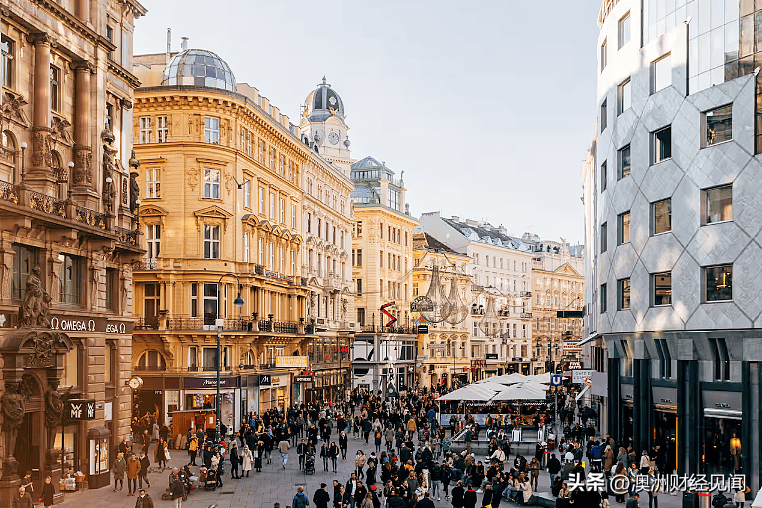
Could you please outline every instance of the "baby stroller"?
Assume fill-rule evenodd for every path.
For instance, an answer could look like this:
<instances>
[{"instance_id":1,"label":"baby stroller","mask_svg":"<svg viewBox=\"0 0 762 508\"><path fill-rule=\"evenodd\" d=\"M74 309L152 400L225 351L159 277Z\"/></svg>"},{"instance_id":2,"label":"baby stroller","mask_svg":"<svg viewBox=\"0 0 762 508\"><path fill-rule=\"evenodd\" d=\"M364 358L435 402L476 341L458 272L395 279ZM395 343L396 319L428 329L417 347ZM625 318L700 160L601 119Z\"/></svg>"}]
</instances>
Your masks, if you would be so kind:
<instances>
[{"instance_id":1,"label":"baby stroller","mask_svg":"<svg viewBox=\"0 0 762 508\"><path fill-rule=\"evenodd\" d=\"M207 469L204 484L204 490L210 490L215 491L217 486L217 471L213 469Z\"/></svg>"},{"instance_id":2,"label":"baby stroller","mask_svg":"<svg viewBox=\"0 0 762 508\"><path fill-rule=\"evenodd\" d=\"M306 458L305 463L305 473L308 474L315 474L315 458L313 454L309 454Z\"/></svg>"}]
</instances>

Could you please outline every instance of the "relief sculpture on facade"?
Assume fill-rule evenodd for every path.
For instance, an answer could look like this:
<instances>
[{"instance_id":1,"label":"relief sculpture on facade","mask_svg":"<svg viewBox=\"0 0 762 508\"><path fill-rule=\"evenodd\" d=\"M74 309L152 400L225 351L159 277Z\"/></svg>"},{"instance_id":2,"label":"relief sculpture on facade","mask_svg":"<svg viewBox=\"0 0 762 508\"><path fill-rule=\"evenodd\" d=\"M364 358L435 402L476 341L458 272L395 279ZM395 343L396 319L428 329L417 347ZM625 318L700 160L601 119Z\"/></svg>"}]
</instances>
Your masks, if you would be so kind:
<instances>
[{"instance_id":1,"label":"relief sculpture on facade","mask_svg":"<svg viewBox=\"0 0 762 508\"><path fill-rule=\"evenodd\" d=\"M73 179L74 185L88 185L92 183L91 163L92 155L89 147L80 147L78 146L75 151L75 165Z\"/></svg>"},{"instance_id":2,"label":"relief sculpture on facade","mask_svg":"<svg viewBox=\"0 0 762 508\"><path fill-rule=\"evenodd\" d=\"M5 391L0 399L0 403L3 418L2 429L5 439L5 453L3 459L6 461L5 466L9 469L4 472L4 476L15 474L18 466L13 455L15 448L18 431L24 417L25 409L25 402L23 397L19 392L19 383L5 382Z\"/></svg>"},{"instance_id":3,"label":"relief sculpture on facade","mask_svg":"<svg viewBox=\"0 0 762 508\"><path fill-rule=\"evenodd\" d=\"M54 447L56 431L60 426L64 405L60 394L57 389L58 385L58 381L52 381L46 392L45 397L45 419L47 430L47 449L50 450Z\"/></svg>"},{"instance_id":4,"label":"relief sculpture on facade","mask_svg":"<svg viewBox=\"0 0 762 508\"><path fill-rule=\"evenodd\" d=\"M140 174L134 171L130 173L130 209L131 213L136 214L138 211L138 205L137 203L139 199L140 191L139 185L137 179Z\"/></svg>"},{"instance_id":5,"label":"relief sculpture on facade","mask_svg":"<svg viewBox=\"0 0 762 508\"><path fill-rule=\"evenodd\" d=\"M47 127L40 127L34 126L33 143L33 147L32 162L34 167L51 167L52 165L51 138L50 131Z\"/></svg>"},{"instance_id":6,"label":"relief sculpture on facade","mask_svg":"<svg viewBox=\"0 0 762 508\"><path fill-rule=\"evenodd\" d=\"M35 266L27 278L25 295L24 299L19 308L19 316L18 328L50 328L50 323L49 314L51 298L47 291L44 289L42 281L40 277L41 270L39 266Z\"/></svg>"},{"instance_id":7,"label":"relief sculpture on facade","mask_svg":"<svg viewBox=\"0 0 762 508\"><path fill-rule=\"evenodd\" d=\"M115 167L114 160L114 154L118 151L104 144L103 167L103 176L104 180L103 187L103 196L104 204L108 212L113 213L114 202L116 195L114 180L114 171Z\"/></svg>"}]
</instances>

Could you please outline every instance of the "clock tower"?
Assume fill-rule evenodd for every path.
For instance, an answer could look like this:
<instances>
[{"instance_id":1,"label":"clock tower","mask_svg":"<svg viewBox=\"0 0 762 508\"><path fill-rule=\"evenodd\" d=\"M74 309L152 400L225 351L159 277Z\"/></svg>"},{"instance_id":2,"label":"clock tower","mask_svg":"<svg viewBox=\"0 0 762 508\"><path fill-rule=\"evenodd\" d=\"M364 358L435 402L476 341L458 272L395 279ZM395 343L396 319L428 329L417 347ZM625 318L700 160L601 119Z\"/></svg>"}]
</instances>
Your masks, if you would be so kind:
<instances>
[{"instance_id":1,"label":"clock tower","mask_svg":"<svg viewBox=\"0 0 762 508\"><path fill-rule=\"evenodd\" d=\"M352 163L348 133L349 128L345 122L344 102L323 76L322 81L315 90L308 95L302 110L299 128L301 137L315 147L321 156L330 162L348 178L350 174L350 167Z\"/></svg>"}]
</instances>

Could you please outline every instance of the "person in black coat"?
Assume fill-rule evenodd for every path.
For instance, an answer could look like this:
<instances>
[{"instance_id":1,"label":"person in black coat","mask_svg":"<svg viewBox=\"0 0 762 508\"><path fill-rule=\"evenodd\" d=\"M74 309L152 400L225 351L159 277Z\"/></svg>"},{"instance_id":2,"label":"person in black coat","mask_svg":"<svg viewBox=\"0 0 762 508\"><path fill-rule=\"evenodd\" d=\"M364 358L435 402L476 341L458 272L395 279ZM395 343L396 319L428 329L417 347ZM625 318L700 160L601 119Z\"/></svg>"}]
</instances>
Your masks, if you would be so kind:
<instances>
[{"instance_id":1,"label":"person in black coat","mask_svg":"<svg viewBox=\"0 0 762 508\"><path fill-rule=\"evenodd\" d=\"M233 442L230 451L229 455L231 464L231 479L241 479L238 473L239 463L239 456L236 442Z\"/></svg>"},{"instance_id":2,"label":"person in black coat","mask_svg":"<svg viewBox=\"0 0 762 508\"><path fill-rule=\"evenodd\" d=\"M435 506L433 502L430 498L430 496L429 492L425 492L423 499L419 500L417 506L419 508L435 508Z\"/></svg>"},{"instance_id":3,"label":"person in black coat","mask_svg":"<svg viewBox=\"0 0 762 508\"><path fill-rule=\"evenodd\" d=\"M387 508L404 508L404 502L402 498L398 496L396 491L394 489L387 501Z\"/></svg>"},{"instance_id":4,"label":"person in black coat","mask_svg":"<svg viewBox=\"0 0 762 508\"><path fill-rule=\"evenodd\" d=\"M361 506L362 502L365 498L365 497L368 492L366 488L361 481L358 481L356 490L354 498L355 500L355 506L356 508Z\"/></svg>"},{"instance_id":5,"label":"person in black coat","mask_svg":"<svg viewBox=\"0 0 762 508\"><path fill-rule=\"evenodd\" d=\"M42 496L43 504L45 508L49 508L53 506L54 497L55 493L55 489L52 483L52 480L50 476L47 476L43 485L42 492Z\"/></svg>"},{"instance_id":6,"label":"person in black coat","mask_svg":"<svg viewBox=\"0 0 762 508\"><path fill-rule=\"evenodd\" d=\"M493 497L494 492L491 484L487 484L484 490L481 506L484 507L491 505Z\"/></svg>"},{"instance_id":7,"label":"person in black coat","mask_svg":"<svg viewBox=\"0 0 762 508\"><path fill-rule=\"evenodd\" d=\"M315 503L315 508L327 508L330 501L330 497L328 493L325 489L326 485L325 483L321 483L321 487L315 491L313 498L313 502Z\"/></svg>"},{"instance_id":8,"label":"person in black coat","mask_svg":"<svg viewBox=\"0 0 762 508\"><path fill-rule=\"evenodd\" d=\"M463 499L463 508L475 508L477 503L477 497L476 493L473 489L472 485L468 485L468 490L465 491Z\"/></svg>"},{"instance_id":9,"label":"person in black coat","mask_svg":"<svg viewBox=\"0 0 762 508\"><path fill-rule=\"evenodd\" d=\"M458 481L457 486L452 489L452 498L451 503L454 508L464 508L464 501L465 491L462 485L462 481Z\"/></svg>"}]
</instances>

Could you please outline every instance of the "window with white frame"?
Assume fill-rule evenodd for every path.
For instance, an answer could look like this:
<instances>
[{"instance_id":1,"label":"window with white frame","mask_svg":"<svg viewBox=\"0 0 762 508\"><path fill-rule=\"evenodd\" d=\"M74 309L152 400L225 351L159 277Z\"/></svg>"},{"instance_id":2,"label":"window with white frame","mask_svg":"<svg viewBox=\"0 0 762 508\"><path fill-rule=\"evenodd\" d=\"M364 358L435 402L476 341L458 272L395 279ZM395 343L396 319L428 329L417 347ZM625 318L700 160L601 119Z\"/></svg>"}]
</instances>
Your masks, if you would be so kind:
<instances>
[{"instance_id":1,"label":"window with white frame","mask_svg":"<svg viewBox=\"0 0 762 508\"><path fill-rule=\"evenodd\" d=\"M146 258L149 260L154 260L159 257L160 253L161 233L161 224L148 224L146 227Z\"/></svg>"},{"instance_id":2,"label":"window with white frame","mask_svg":"<svg viewBox=\"0 0 762 508\"><path fill-rule=\"evenodd\" d=\"M220 225L204 225L204 259L220 259Z\"/></svg>"},{"instance_id":3,"label":"window with white frame","mask_svg":"<svg viewBox=\"0 0 762 508\"><path fill-rule=\"evenodd\" d=\"M631 87L631 81L629 77L625 81L620 84L618 88L619 104L619 109L618 114L621 114L631 107L632 96Z\"/></svg>"},{"instance_id":4,"label":"window with white frame","mask_svg":"<svg viewBox=\"0 0 762 508\"><path fill-rule=\"evenodd\" d=\"M61 107L61 92L62 86L60 69L52 65L50 67L50 77L51 109L54 111L60 111Z\"/></svg>"},{"instance_id":5,"label":"window with white frame","mask_svg":"<svg viewBox=\"0 0 762 508\"><path fill-rule=\"evenodd\" d=\"M296 205L292 204L291 207L291 227L292 229L296 229Z\"/></svg>"},{"instance_id":6,"label":"window with white frame","mask_svg":"<svg viewBox=\"0 0 762 508\"><path fill-rule=\"evenodd\" d=\"M160 168L146 168L146 198L160 198Z\"/></svg>"},{"instance_id":7,"label":"window with white frame","mask_svg":"<svg viewBox=\"0 0 762 508\"><path fill-rule=\"evenodd\" d=\"M280 222L281 224L285 224L285 216L286 212L285 205L285 198L280 198L280 210L279 208L280 216Z\"/></svg>"},{"instance_id":8,"label":"window with white frame","mask_svg":"<svg viewBox=\"0 0 762 508\"><path fill-rule=\"evenodd\" d=\"M243 247L243 252L244 262L249 262L249 234L247 231L244 235L243 242L244 242Z\"/></svg>"},{"instance_id":9,"label":"window with white frame","mask_svg":"<svg viewBox=\"0 0 762 508\"><path fill-rule=\"evenodd\" d=\"M259 187L259 206L258 206L260 214L264 214L266 205L265 202L265 190L263 187Z\"/></svg>"},{"instance_id":10,"label":"window with white frame","mask_svg":"<svg viewBox=\"0 0 762 508\"><path fill-rule=\"evenodd\" d=\"M219 144L219 118L206 116L205 119L205 131L204 129L205 141L206 143Z\"/></svg>"},{"instance_id":11,"label":"window with white frame","mask_svg":"<svg viewBox=\"0 0 762 508\"><path fill-rule=\"evenodd\" d=\"M191 283L190 316L192 318L198 317L198 283L193 282L195 283Z\"/></svg>"},{"instance_id":12,"label":"window with white frame","mask_svg":"<svg viewBox=\"0 0 762 508\"><path fill-rule=\"evenodd\" d=\"M141 117L139 120L139 135L140 143L151 143L151 135L152 131L151 126L151 117Z\"/></svg>"},{"instance_id":13,"label":"window with white frame","mask_svg":"<svg viewBox=\"0 0 762 508\"><path fill-rule=\"evenodd\" d=\"M621 49L630 39L630 12L628 12L618 21L618 48Z\"/></svg>"},{"instance_id":14,"label":"window with white frame","mask_svg":"<svg viewBox=\"0 0 762 508\"><path fill-rule=\"evenodd\" d=\"M672 84L672 75L671 56L669 53L651 63L651 81L652 93L656 93Z\"/></svg>"},{"instance_id":15,"label":"window with white frame","mask_svg":"<svg viewBox=\"0 0 762 508\"><path fill-rule=\"evenodd\" d=\"M168 120L168 116L157 116L157 142L162 143L166 143L168 140L169 127Z\"/></svg>"},{"instance_id":16,"label":"window with white frame","mask_svg":"<svg viewBox=\"0 0 762 508\"><path fill-rule=\"evenodd\" d=\"M296 251L291 249L290 254L290 270L289 274L293 276L294 275L296 275Z\"/></svg>"},{"instance_id":17,"label":"window with white frame","mask_svg":"<svg viewBox=\"0 0 762 508\"><path fill-rule=\"evenodd\" d=\"M264 265L264 239L259 237L258 242L258 261L257 261L259 265Z\"/></svg>"},{"instance_id":18,"label":"window with white frame","mask_svg":"<svg viewBox=\"0 0 762 508\"><path fill-rule=\"evenodd\" d=\"M285 273L285 250L283 246L280 246L279 249L279 270L278 268L279 273Z\"/></svg>"},{"instance_id":19,"label":"window with white frame","mask_svg":"<svg viewBox=\"0 0 762 508\"><path fill-rule=\"evenodd\" d=\"M276 203L275 194L271 192L270 195L270 218L275 220L276 216Z\"/></svg>"},{"instance_id":20,"label":"window with white frame","mask_svg":"<svg viewBox=\"0 0 762 508\"><path fill-rule=\"evenodd\" d=\"M205 168L204 171L204 198L220 199L220 170Z\"/></svg>"},{"instance_id":21,"label":"window with white frame","mask_svg":"<svg viewBox=\"0 0 762 508\"><path fill-rule=\"evenodd\" d=\"M271 270L275 270L275 247L273 242L269 242L269 269Z\"/></svg>"},{"instance_id":22,"label":"window with white frame","mask_svg":"<svg viewBox=\"0 0 762 508\"><path fill-rule=\"evenodd\" d=\"M247 208L251 209L251 181L249 180L245 180L243 185L244 201L244 207Z\"/></svg>"}]
</instances>

